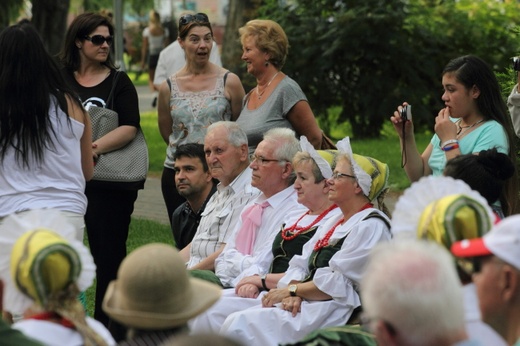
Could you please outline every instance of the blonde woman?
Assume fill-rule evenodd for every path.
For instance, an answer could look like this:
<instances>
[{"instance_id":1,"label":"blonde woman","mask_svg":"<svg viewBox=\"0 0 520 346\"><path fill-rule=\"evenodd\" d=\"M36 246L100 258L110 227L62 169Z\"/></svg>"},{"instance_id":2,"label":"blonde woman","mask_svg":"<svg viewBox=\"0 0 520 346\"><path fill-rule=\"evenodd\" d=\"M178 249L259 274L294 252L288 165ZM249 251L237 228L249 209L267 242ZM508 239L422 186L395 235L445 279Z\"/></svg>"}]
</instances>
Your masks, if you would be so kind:
<instances>
[{"instance_id":1,"label":"blonde woman","mask_svg":"<svg viewBox=\"0 0 520 346\"><path fill-rule=\"evenodd\" d=\"M293 129L298 136L305 135L313 146L317 149L321 148L322 134L305 95L298 84L292 79L281 71L288 53L289 44L286 34L279 24L271 20L252 20L239 30L243 51L242 60L246 61L247 71L257 79L257 86L250 91L246 96L243 103L242 111L237 122L247 134L250 154L252 154L257 145L262 139L263 133L274 127L284 127Z\"/></svg>"}]
</instances>

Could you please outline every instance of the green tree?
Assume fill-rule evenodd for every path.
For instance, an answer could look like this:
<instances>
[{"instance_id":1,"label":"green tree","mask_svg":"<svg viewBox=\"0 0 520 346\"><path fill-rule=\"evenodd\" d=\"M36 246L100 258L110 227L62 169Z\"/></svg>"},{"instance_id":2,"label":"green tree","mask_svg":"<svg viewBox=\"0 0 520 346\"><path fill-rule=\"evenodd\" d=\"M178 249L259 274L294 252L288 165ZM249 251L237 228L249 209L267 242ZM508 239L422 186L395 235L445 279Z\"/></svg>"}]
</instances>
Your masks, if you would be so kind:
<instances>
[{"instance_id":1,"label":"green tree","mask_svg":"<svg viewBox=\"0 0 520 346\"><path fill-rule=\"evenodd\" d=\"M327 112L333 105L342 107L338 122L349 121L355 137L378 137L384 124L400 102L407 101L414 105L414 121L431 126L434 116L442 106L440 76L444 65L451 59L459 55L472 54L478 55L497 67L507 66L507 60L517 48L516 38L509 28L517 23L518 3L503 3L490 0L461 0L457 1L405 0L296 0L282 7L279 0L268 0L260 11L261 15L279 22L289 37L291 48L284 71L298 82L306 94L315 113L325 121L320 121L326 132L331 124Z\"/></svg>"},{"instance_id":2,"label":"green tree","mask_svg":"<svg viewBox=\"0 0 520 346\"><path fill-rule=\"evenodd\" d=\"M53 55L57 54L60 51L67 27L67 23L66 21L70 4L70 0L63 0L59 1L51 0L40 0L36 1L33 1L32 10L33 15L32 22L39 32L49 53Z\"/></svg>"},{"instance_id":3,"label":"green tree","mask_svg":"<svg viewBox=\"0 0 520 346\"><path fill-rule=\"evenodd\" d=\"M238 29L248 21L255 18L258 14L257 12L261 2L260 0L230 0L228 6L229 10L224 34L222 52L222 59L223 65L231 71L237 74L241 79L247 91L255 85L255 79L245 71L244 64L241 59L242 51L241 43L239 41Z\"/></svg>"},{"instance_id":4,"label":"green tree","mask_svg":"<svg viewBox=\"0 0 520 346\"><path fill-rule=\"evenodd\" d=\"M0 31L9 25L11 21L17 18L23 6L24 2L23 0L2 0L0 3Z\"/></svg>"}]
</instances>

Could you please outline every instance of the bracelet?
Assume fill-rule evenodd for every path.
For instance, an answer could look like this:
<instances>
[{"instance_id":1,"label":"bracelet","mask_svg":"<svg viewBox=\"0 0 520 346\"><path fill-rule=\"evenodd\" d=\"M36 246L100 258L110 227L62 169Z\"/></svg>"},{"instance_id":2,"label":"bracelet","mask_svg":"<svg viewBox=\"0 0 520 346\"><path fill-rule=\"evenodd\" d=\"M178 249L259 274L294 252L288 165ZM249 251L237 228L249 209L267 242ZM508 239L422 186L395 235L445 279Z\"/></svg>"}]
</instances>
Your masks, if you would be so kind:
<instances>
[{"instance_id":1,"label":"bracelet","mask_svg":"<svg viewBox=\"0 0 520 346\"><path fill-rule=\"evenodd\" d=\"M444 142L443 141L441 145L439 146L442 148L443 148L448 145L451 144L457 143L457 144L459 143L457 139L451 139L449 140L448 140Z\"/></svg>"},{"instance_id":2,"label":"bracelet","mask_svg":"<svg viewBox=\"0 0 520 346\"><path fill-rule=\"evenodd\" d=\"M451 146L447 146L442 148L442 150L446 152L454 149L458 149L459 148L459 144L457 143L455 144L454 144Z\"/></svg>"},{"instance_id":3,"label":"bracelet","mask_svg":"<svg viewBox=\"0 0 520 346\"><path fill-rule=\"evenodd\" d=\"M263 289L263 290L267 291L271 291L270 290L266 285L266 280L267 274L265 274L261 276L261 281Z\"/></svg>"}]
</instances>

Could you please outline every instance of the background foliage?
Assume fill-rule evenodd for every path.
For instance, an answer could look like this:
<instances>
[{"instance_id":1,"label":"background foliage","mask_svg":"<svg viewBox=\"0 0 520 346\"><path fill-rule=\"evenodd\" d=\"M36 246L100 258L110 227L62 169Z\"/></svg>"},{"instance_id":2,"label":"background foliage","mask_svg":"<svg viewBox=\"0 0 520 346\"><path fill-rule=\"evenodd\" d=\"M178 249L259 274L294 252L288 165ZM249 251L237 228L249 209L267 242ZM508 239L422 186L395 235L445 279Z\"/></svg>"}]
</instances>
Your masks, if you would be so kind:
<instances>
[{"instance_id":1,"label":"background foliage","mask_svg":"<svg viewBox=\"0 0 520 346\"><path fill-rule=\"evenodd\" d=\"M509 91L514 80L510 71L506 69L510 64L509 58L518 54L518 31L520 3L516 1L476 0L255 0L229 0L228 21L222 49L222 59L226 67L240 76L247 90L255 84L254 78L245 72L244 65L240 58L241 48L238 38L238 28L248 20L259 17L270 18L280 23L290 39L291 48L284 71L298 82L306 94L322 128L332 136L338 126L348 126L354 136L361 138L379 138L382 134L382 127L398 104L407 101L413 105L415 128L431 129L435 115L441 107L441 73L444 66L450 59L467 54L478 55L490 63L500 77L504 90ZM0 29L17 18L24 3L33 2L33 19L51 53L56 53L63 38L68 8L69 14L112 8L113 0L0 0ZM154 4L154 0L124 0L125 13L142 17ZM134 52L140 52L140 26L135 31Z\"/></svg>"}]
</instances>

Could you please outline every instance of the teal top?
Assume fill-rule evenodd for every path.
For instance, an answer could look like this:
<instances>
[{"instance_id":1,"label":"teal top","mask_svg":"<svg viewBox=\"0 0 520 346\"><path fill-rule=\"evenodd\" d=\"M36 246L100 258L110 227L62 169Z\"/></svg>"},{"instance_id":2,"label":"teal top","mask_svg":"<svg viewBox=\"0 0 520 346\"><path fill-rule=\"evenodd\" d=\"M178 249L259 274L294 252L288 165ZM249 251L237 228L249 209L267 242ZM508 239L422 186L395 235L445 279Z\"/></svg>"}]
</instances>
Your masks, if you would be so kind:
<instances>
[{"instance_id":1,"label":"teal top","mask_svg":"<svg viewBox=\"0 0 520 346\"><path fill-rule=\"evenodd\" d=\"M494 120L488 120L462 138L459 142L460 150L462 154L478 153L483 150L497 148L497 151L508 155L509 146L506 132L502 126ZM447 161L445 153L440 147L440 140L436 133L430 143L432 144L433 148L431 155L428 162L434 176L442 176ZM459 119L452 119L454 122Z\"/></svg>"}]
</instances>

